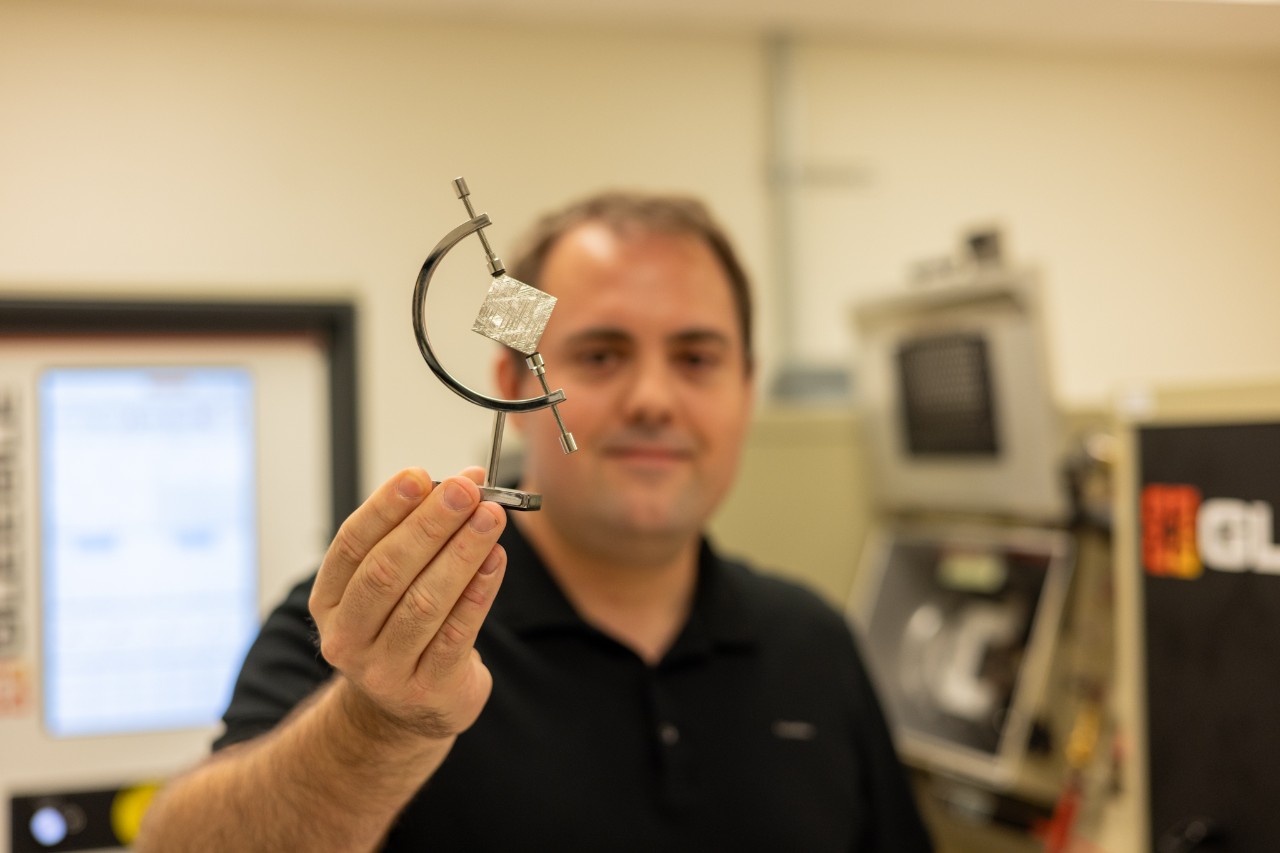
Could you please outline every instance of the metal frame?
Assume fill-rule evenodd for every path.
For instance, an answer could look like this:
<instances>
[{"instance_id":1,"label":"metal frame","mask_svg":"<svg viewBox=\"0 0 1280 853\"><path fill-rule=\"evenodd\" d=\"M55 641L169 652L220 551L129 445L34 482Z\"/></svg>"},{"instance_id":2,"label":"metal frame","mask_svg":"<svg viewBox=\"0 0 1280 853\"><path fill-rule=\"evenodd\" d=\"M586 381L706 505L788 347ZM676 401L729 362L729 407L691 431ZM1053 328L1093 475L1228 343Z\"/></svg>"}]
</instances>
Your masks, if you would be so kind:
<instances>
[{"instance_id":1,"label":"metal frame","mask_svg":"<svg viewBox=\"0 0 1280 853\"><path fill-rule=\"evenodd\" d=\"M356 312L353 304L341 302L170 301L136 299L46 299L0 298L0 336L36 336L91 335L98 336L264 334L301 333L315 334L324 342L328 357L328 380L331 447L331 534L360 503L358 429Z\"/></svg>"}]
</instances>

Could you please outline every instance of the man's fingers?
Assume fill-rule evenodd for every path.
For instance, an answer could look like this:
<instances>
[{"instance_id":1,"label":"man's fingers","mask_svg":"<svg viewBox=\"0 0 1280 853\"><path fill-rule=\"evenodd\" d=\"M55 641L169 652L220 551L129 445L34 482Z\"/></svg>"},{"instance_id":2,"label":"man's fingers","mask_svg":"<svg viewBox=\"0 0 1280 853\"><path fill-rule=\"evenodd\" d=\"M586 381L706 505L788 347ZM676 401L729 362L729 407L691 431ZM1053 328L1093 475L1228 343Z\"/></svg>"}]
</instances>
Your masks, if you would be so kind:
<instances>
[{"instance_id":1,"label":"man's fingers","mask_svg":"<svg viewBox=\"0 0 1280 853\"><path fill-rule=\"evenodd\" d=\"M328 626L332 634L360 647L373 645L394 615L402 622L405 609L418 614L417 622L426 621L433 631L497 537L497 532L475 554L467 554L481 547L458 532L466 531L480 501L479 488L467 478L452 477L440 483L421 504L372 548L351 578L339 607L332 613ZM434 565L444 554L453 554L451 566L460 558L474 560L465 577L449 582L436 571L429 587L416 582L429 565ZM402 643L389 648L381 641L375 655L381 658L392 654L406 674L427 642L421 638L416 648ZM498 508L490 506L483 514L487 517Z\"/></svg>"},{"instance_id":2,"label":"man's fingers","mask_svg":"<svg viewBox=\"0 0 1280 853\"><path fill-rule=\"evenodd\" d=\"M377 643L379 654L390 659L403 657L410 662L415 661L447 620L480 568L484 567L506 522L505 513L495 504L486 501L476 507L464 524L460 526L426 569L415 577L388 618Z\"/></svg>"},{"instance_id":3,"label":"man's fingers","mask_svg":"<svg viewBox=\"0 0 1280 853\"><path fill-rule=\"evenodd\" d=\"M311 597L311 613L331 609L337 605L355 572L373 547L415 510L433 489L431 478L421 468L411 468L400 472L383 483L342 525L326 553L314 585Z\"/></svg>"},{"instance_id":4,"label":"man's fingers","mask_svg":"<svg viewBox=\"0 0 1280 853\"><path fill-rule=\"evenodd\" d=\"M419 675L429 678L445 677L470 657L477 636L495 598L505 572L506 554L502 546L495 544L477 572L472 578L419 659Z\"/></svg>"}]
</instances>

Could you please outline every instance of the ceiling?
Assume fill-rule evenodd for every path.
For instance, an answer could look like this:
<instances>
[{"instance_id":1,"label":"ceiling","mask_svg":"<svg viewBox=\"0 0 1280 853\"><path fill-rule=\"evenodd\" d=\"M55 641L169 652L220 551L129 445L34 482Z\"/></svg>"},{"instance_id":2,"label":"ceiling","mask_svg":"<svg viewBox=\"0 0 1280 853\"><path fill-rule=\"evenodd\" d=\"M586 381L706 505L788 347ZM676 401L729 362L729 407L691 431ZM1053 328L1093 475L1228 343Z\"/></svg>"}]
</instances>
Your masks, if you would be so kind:
<instances>
[{"instance_id":1,"label":"ceiling","mask_svg":"<svg viewBox=\"0 0 1280 853\"><path fill-rule=\"evenodd\" d=\"M1280 3L1214 2L1195 0L149 0L149 4L169 7L254 9L281 12L332 12L362 16L418 16L464 21L677 29L738 32L787 32L799 35L1028 48L1049 47L1194 51L1280 58Z\"/></svg>"}]
</instances>

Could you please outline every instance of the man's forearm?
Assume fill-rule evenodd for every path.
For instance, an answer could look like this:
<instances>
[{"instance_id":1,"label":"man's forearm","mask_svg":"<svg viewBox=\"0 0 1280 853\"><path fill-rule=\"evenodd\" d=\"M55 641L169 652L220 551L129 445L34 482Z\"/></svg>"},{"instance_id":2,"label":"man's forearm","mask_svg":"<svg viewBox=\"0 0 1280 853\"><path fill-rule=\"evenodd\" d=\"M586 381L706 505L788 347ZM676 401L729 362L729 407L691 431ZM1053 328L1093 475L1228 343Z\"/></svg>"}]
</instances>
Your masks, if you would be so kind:
<instances>
[{"instance_id":1,"label":"man's forearm","mask_svg":"<svg viewBox=\"0 0 1280 853\"><path fill-rule=\"evenodd\" d=\"M454 739L431 740L391 724L368 706L353 685L338 676L270 733L246 744L230 747L167 786L150 810L135 848L142 853L153 851L263 850L354 851L375 849L404 805L442 763Z\"/></svg>"}]
</instances>

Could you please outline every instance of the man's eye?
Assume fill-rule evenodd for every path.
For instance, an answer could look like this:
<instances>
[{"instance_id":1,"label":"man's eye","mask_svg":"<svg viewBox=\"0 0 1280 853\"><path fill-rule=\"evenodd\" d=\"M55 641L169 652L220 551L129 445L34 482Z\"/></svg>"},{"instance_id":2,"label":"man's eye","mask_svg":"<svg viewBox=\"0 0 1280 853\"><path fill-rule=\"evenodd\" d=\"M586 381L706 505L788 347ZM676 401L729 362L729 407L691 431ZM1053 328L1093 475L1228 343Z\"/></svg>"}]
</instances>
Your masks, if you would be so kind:
<instances>
[{"instance_id":1,"label":"man's eye","mask_svg":"<svg viewBox=\"0 0 1280 853\"><path fill-rule=\"evenodd\" d=\"M611 349L599 349L597 350L583 350L576 355L575 360L584 367L592 369L601 369L616 365L621 359L620 353Z\"/></svg>"},{"instance_id":2,"label":"man's eye","mask_svg":"<svg viewBox=\"0 0 1280 853\"><path fill-rule=\"evenodd\" d=\"M717 352L704 350L689 350L678 353L677 360L682 366L692 371L702 371L712 369L718 366L722 360L721 354Z\"/></svg>"}]
</instances>

